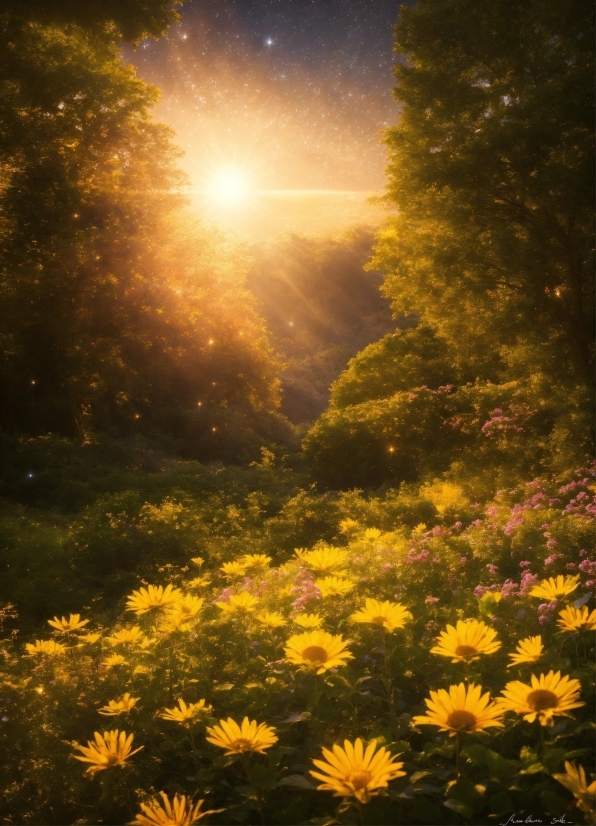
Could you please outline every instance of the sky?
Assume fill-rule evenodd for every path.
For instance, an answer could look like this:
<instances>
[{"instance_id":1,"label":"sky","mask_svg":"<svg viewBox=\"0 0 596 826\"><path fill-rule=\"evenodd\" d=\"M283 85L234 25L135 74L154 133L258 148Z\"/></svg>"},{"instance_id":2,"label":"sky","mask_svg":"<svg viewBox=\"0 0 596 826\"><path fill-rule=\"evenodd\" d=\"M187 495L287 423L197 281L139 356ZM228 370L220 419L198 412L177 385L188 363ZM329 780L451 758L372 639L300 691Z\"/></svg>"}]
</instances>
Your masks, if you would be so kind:
<instances>
[{"instance_id":1,"label":"sky","mask_svg":"<svg viewBox=\"0 0 596 826\"><path fill-rule=\"evenodd\" d=\"M368 193L383 190L386 153L381 141L381 131L397 121L397 108L392 98L392 28L397 19L399 0L193 0L181 8L182 21L171 28L167 39L143 41L130 57L142 78L159 86L163 95L155 113L158 119L173 126L185 155L181 163L198 191L218 187L233 200L235 188L246 185L256 191L292 191L319 190Z\"/></svg>"}]
</instances>

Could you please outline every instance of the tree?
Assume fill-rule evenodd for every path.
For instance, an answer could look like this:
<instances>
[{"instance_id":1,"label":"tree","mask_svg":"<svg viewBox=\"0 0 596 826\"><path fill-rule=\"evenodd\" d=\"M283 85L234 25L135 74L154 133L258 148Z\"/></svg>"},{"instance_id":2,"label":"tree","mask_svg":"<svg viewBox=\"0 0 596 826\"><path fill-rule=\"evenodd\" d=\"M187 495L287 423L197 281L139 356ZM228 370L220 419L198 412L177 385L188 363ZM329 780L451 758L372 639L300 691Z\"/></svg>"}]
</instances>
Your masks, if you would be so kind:
<instances>
[{"instance_id":1,"label":"tree","mask_svg":"<svg viewBox=\"0 0 596 826\"><path fill-rule=\"evenodd\" d=\"M451 342L457 359L477 364L479 373L497 366L502 375L525 375L542 370L554 381L569 382L569 373L587 385L593 381L593 160L593 8L586 0L562 3L557 0L493 0L421 0L412 8L402 7L396 34L397 63L395 97L402 107L399 122L385 137L390 153L388 200L397 207L397 215L380 237L373 266L388 271L385 287L398 312L417 312Z\"/></svg>"},{"instance_id":2,"label":"tree","mask_svg":"<svg viewBox=\"0 0 596 826\"><path fill-rule=\"evenodd\" d=\"M116 44L103 35L77 26L28 22L2 33L4 93L0 101L1 226L0 281L2 360L0 422L10 430L84 435L96 427L120 432L168 433L185 444L186 452L209 456L230 454L230 441L225 439L225 420L249 434L259 417L271 417L279 402L277 370L264 328L245 285L246 258L221 237L185 214L184 177L176 166L178 155L169 129L151 120L150 109L158 96L120 58Z\"/></svg>"}]
</instances>

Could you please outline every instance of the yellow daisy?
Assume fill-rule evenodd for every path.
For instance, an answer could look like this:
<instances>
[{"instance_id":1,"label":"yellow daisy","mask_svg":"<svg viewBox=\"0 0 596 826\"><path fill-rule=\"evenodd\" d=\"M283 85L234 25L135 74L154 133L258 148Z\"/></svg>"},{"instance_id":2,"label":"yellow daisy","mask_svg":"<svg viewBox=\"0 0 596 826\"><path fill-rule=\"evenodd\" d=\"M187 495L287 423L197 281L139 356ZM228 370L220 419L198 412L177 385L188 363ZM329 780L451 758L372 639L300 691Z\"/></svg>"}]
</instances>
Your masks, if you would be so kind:
<instances>
[{"instance_id":1,"label":"yellow daisy","mask_svg":"<svg viewBox=\"0 0 596 826\"><path fill-rule=\"evenodd\" d=\"M357 531L360 526L358 522L352 519L348 518L340 521L339 526L340 532L344 534L349 535Z\"/></svg>"},{"instance_id":2,"label":"yellow daisy","mask_svg":"<svg viewBox=\"0 0 596 826\"><path fill-rule=\"evenodd\" d=\"M68 621L64 616L59 620L57 616L52 620L48 620L48 624L49 624L61 633L67 634L84 626L89 623L89 619L81 620L80 618L80 614L70 614Z\"/></svg>"},{"instance_id":3,"label":"yellow daisy","mask_svg":"<svg viewBox=\"0 0 596 826\"><path fill-rule=\"evenodd\" d=\"M93 775L97 772L116 766L124 767L128 759L143 748L143 746L131 751L132 742L134 738L133 733L127 736L125 732L117 729L103 733L103 737L99 732L94 732L95 742L89 740L87 748L79 745L75 747L85 756L74 755L77 760L92 764L86 769L86 773Z\"/></svg>"},{"instance_id":4,"label":"yellow daisy","mask_svg":"<svg viewBox=\"0 0 596 826\"><path fill-rule=\"evenodd\" d=\"M501 647L501 643L496 640L497 632L493 629L488 627L484 622L476 620L459 620L455 628L449 624L446 631L442 631L437 640L439 644L431 649L431 653L452 658L452 662L459 662L463 661L469 663L478 659L482 655L495 653Z\"/></svg>"},{"instance_id":5,"label":"yellow daisy","mask_svg":"<svg viewBox=\"0 0 596 826\"><path fill-rule=\"evenodd\" d=\"M577 801L577 807L586 812L594 811L596 807L596 780L592 781L588 786L585 770L581 765L577 766L569 761L565 761L566 774L552 774L553 777L573 794Z\"/></svg>"},{"instance_id":6,"label":"yellow daisy","mask_svg":"<svg viewBox=\"0 0 596 826\"><path fill-rule=\"evenodd\" d=\"M132 626L134 627L120 629L116 631L111 635L107 637L107 641L114 647L119 645L140 644L143 637L143 632L139 626Z\"/></svg>"},{"instance_id":7,"label":"yellow daisy","mask_svg":"<svg viewBox=\"0 0 596 826\"><path fill-rule=\"evenodd\" d=\"M129 693L125 693L120 700L109 700L108 705L99 709L99 713L105 716L116 716L129 711L134 707L140 698L136 697L131 697Z\"/></svg>"},{"instance_id":8,"label":"yellow daisy","mask_svg":"<svg viewBox=\"0 0 596 826\"><path fill-rule=\"evenodd\" d=\"M344 740L344 748L336 744L330 750L323 748L324 761L314 759L313 763L321 772L310 771L311 775L324 783L316 787L320 790L328 790L340 797L354 797L363 804L367 803L373 795L378 794L378 790L387 787L389 781L406 775L402 770L403 762L394 762L392 754L383 747L376 751L376 740L371 741L365 751L362 739L357 738L354 743Z\"/></svg>"},{"instance_id":9,"label":"yellow daisy","mask_svg":"<svg viewBox=\"0 0 596 826\"><path fill-rule=\"evenodd\" d=\"M138 616L152 610L160 610L166 608L174 603L182 597L182 592L171 584L168 584L165 588L161 586L148 585L147 588L142 587L129 596L127 603L127 610L134 611Z\"/></svg>"},{"instance_id":10,"label":"yellow daisy","mask_svg":"<svg viewBox=\"0 0 596 826\"><path fill-rule=\"evenodd\" d=\"M382 536L382 532L378 529L374 528L370 528L365 530L364 535L364 539L371 542L374 542Z\"/></svg>"},{"instance_id":11,"label":"yellow daisy","mask_svg":"<svg viewBox=\"0 0 596 826\"><path fill-rule=\"evenodd\" d=\"M273 612L264 612L256 615L256 620L264 626L264 627L272 629L281 627L287 624L287 621L281 614Z\"/></svg>"},{"instance_id":12,"label":"yellow daisy","mask_svg":"<svg viewBox=\"0 0 596 826\"><path fill-rule=\"evenodd\" d=\"M167 708L159 715L162 719L186 724L197 717L206 715L212 711L212 706L206 704L206 702L203 698L196 703L186 704L184 700L178 699L178 708L171 709Z\"/></svg>"},{"instance_id":13,"label":"yellow daisy","mask_svg":"<svg viewBox=\"0 0 596 826\"><path fill-rule=\"evenodd\" d=\"M247 554L240 558L240 562L248 569L260 569L267 568L272 559L268 556L263 554Z\"/></svg>"},{"instance_id":14,"label":"yellow daisy","mask_svg":"<svg viewBox=\"0 0 596 826\"><path fill-rule=\"evenodd\" d=\"M316 580L314 584L319 588L322 597L340 595L344 595L353 589L355 585L353 581L337 577L330 576L320 580Z\"/></svg>"},{"instance_id":15,"label":"yellow daisy","mask_svg":"<svg viewBox=\"0 0 596 826\"><path fill-rule=\"evenodd\" d=\"M205 817L222 810L214 810L200 811L204 800L200 800L193 806L192 799L182 795L175 794L171 801L164 792L160 792L162 803L156 800L149 804L140 804L141 813L137 814L130 826L193 826Z\"/></svg>"},{"instance_id":16,"label":"yellow daisy","mask_svg":"<svg viewBox=\"0 0 596 826\"><path fill-rule=\"evenodd\" d=\"M252 752L264 753L266 749L272 747L278 740L274 728L268 726L264 723L258 724L255 720L251 721L245 716L240 727L231 717L226 720L220 720L220 725L207 728L207 740L217 746L225 749L225 754L236 754Z\"/></svg>"},{"instance_id":17,"label":"yellow daisy","mask_svg":"<svg viewBox=\"0 0 596 826\"><path fill-rule=\"evenodd\" d=\"M204 560L202 557L198 556L196 557L191 558L192 562L199 567L200 567L204 564Z\"/></svg>"},{"instance_id":18,"label":"yellow daisy","mask_svg":"<svg viewBox=\"0 0 596 826\"><path fill-rule=\"evenodd\" d=\"M430 691L430 699L424 699L427 706L427 714L414 716L412 721L416 725L430 725L437 726L442 731L449 731L451 737L458 733L482 731L489 727L503 727L502 719L503 713L496 702L491 702L489 691L482 695L482 686L471 684L467 687L463 682L458 685L451 685L448 692L444 688L437 691Z\"/></svg>"},{"instance_id":19,"label":"yellow daisy","mask_svg":"<svg viewBox=\"0 0 596 826\"><path fill-rule=\"evenodd\" d=\"M562 677L560 672L555 673L551 670L547 675L541 674L540 678L531 674L531 687L519 681L512 681L507 684L498 700L500 708L504 711L512 711L523 715L524 720L531 722L538 719L542 726L553 726L553 716L563 716L570 717L569 710L583 706L584 702L577 702L581 688L580 683L577 679L571 679L566 676Z\"/></svg>"},{"instance_id":20,"label":"yellow daisy","mask_svg":"<svg viewBox=\"0 0 596 826\"><path fill-rule=\"evenodd\" d=\"M535 637L529 637L519 641L516 649L517 653L512 653L508 655L512 661L507 667L510 668L516 665L520 665L526 663L535 663L542 657L544 649L540 635Z\"/></svg>"},{"instance_id":21,"label":"yellow daisy","mask_svg":"<svg viewBox=\"0 0 596 826\"><path fill-rule=\"evenodd\" d=\"M188 581L187 586L193 588L198 588L208 586L211 582L211 577L208 575L204 575L192 579Z\"/></svg>"},{"instance_id":22,"label":"yellow daisy","mask_svg":"<svg viewBox=\"0 0 596 826\"><path fill-rule=\"evenodd\" d=\"M312 629L319 628L323 622L323 618L317 613L313 613L311 614L307 613L298 615L293 618L293 622L297 625L305 629Z\"/></svg>"},{"instance_id":23,"label":"yellow daisy","mask_svg":"<svg viewBox=\"0 0 596 826\"><path fill-rule=\"evenodd\" d=\"M285 653L287 659L293 664L316 670L316 674L321 674L333 667L346 666L346 661L353 658L353 654L346 648L349 641L344 641L342 635L332 635L325 631L317 630L291 636L286 642Z\"/></svg>"},{"instance_id":24,"label":"yellow daisy","mask_svg":"<svg viewBox=\"0 0 596 826\"><path fill-rule=\"evenodd\" d=\"M128 661L126 660L124 656L118 654L114 654L102 661L102 665L107 668L113 668L122 665L129 665Z\"/></svg>"},{"instance_id":25,"label":"yellow daisy","mask_svg":"<svg viewBox=\"0 0 596 826\"><path fill-rule=\"evenodd\" d=\"M246 572L246 566L238 561L231 561L233 562L224 563L219 569L229 578L234 578L243 576Z\"/></svg>"},{"instance_id":26,"label":"yellow daisy","mask_svg":"<svg viewBox=\"0 0 596 826\"><path fill-rule=\"evenodd\" d=\"M564 576L560 575L555 578L544 579L539 585L533 587L529 592L530 596L538 597L554 601L560 597L569 595L578 587L580 579L580 575L572 576Z\"/></svg>"},{"instance_id":27,"label":"yellow daisy","mask_svg":"<svg viewBox=\"0 0 596 826\"><path fill-rule=\"evenodd\" d=\"M101 633L93 632L94 633L89 633L81 635L78 638L79 642L84 643L91 645L97 642L101 637Z\"/></svg>"},{"instance_id":28,"label":"yellow daisy","mask_svg":"<svg viewBox=\"0 0 596 826\"><path fill-rule=\"evenodd\" d=\"M365 608L351 615L350 620L356 623L363 623L376 625L391 633L398 628L403 628L408 619L412 619L412 615L404 606L399 603L393 603L389 601L381 601L374 599L365 599Z\"/></svg>"},{"instance_id":29,"label":"yellow daisy","mask_svg":"<svg viewBox=\"0 0 596 826\"><path fill-rule=\"evenodd\" d=\"M301 554L300 560L311 569L318 572L325 573L340 569L344 566L348 557L348 552L334 547L325 547Z\"/></svg>"},{"instance_id":30,"label":"yellow daisy","mask_svg":"<svg viewBox=\"0 0 596 826\"><path fill-rule=\"evenodd\" d=\"M258 602L257 598L252 596L248 591L242 591L241 593L231 596L229 602L216 602L215 604L223 611L229 614L251 612L255 610L255 607Z\"/></svg>"},{"instance_id":31,"label":"yellow daisy","mask_svg":"<svg viewBox=\"0 0 596 826\"><path fill-rule=\"evenodd\" d=\"M560 612L558 624L561 630L567 632L576 633L580 631L596 631L596 609L590 611L585 605L580 609L569 606Z\"/></svg>"},{"instance_id":32,"label":"yellow daisy","mask_svg":"<svg viewBox=\"0 0 596 826\"><path fill-rule=\"evenodd\" d=\"M36 640L34 644L26 643L26 649L29 656L36 656L40 655L51 656L60 656L64 654L66 650L65 645L58 643L53 640Z\"/></svg>"},{"instance_id":33,"label":"yellow daisy","mask_svg":"<svg viewBox=\"0 0 596 826\"><path fill-rule=\"evenodd\" d=\"M178 616L183 620L187 620L196 617L199 613L204 603L204 599L191 595L185 595L168 608L168 612Z\"/></svg>"}]
</instances>

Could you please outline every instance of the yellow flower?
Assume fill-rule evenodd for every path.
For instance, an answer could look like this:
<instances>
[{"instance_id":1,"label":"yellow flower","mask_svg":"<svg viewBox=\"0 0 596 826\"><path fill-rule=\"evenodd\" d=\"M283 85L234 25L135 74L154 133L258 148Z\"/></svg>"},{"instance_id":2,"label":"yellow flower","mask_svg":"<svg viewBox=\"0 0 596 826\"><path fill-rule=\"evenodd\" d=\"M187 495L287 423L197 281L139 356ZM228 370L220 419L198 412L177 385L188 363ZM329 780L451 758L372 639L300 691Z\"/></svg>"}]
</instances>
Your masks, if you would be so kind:
<instances>
[{"instance_id":1,"label":"yellow flower","mask_svg":"<svg viewBox=\"0 0 596 826\"><path fill-rule=\"evenodd\" d=\"M90 645L96 643L101 637L100 633L94 632L96 633L90 633L84 634L78 637L79 641Z\"/></svg>"},{"instance_id":2,"label":"yellow flower","mask_svg":"<svg viewBox=\"0 0 596 826\"><path fill-rule=\"evenodd\" d=\"M272 560L269 556L262 554L248 554L241 557L240 562L248 569L253 569L266 568Z\"/></svg>"},{"instance_id":3,"label":"yellow flower","mask_svg":"<svg viewBox=\"0 0 596 826\"><path fill-rule=\"evenodd\" d=\"M92 764L86 769L86 773L93 775L97 772L116 766L124 767L128 759L143 748L143 745L131 752L131 745L134 738L133 734L126 736L125 731L121 732L117 729L103 733L103 737L99 732L94 732L95 742L88 740L88 747L77 746L84 756L74 755L77 760Z\"/></svg>"},{"instance_id":4,"label":"yellow flower","mask_svg":"<svg viewBox=\"0 0 596 826\"><path fill-rule=\"evenodd\" d=\"M596 631L596 609L591 611L584 605L580 610L570 606L558 613L561 619L557 622L562 631L574 633L581 631Z\"/></svg>"},{"instance_id":5,"label":"yellow flower","mask_svg":"<svg viewBox=\"0 0 596 826\"><path fill-rule=\"evenodd\" d=\"M139 649L144 652L148 651L151 647L155 645L157 641L155 638L150 638L145 635L139 644Z\"/></svg>"},{"instance_id":6,"label":"yellow flower","mask_svg":"<svg viewBox=\"0 0 596 826\"><path fill-rule=\"evenodd\" d=\"M207 741L225 749L225 754L235 754L251 752L263 753L278 741L274 728L268 726L264 723L259 724L254 720L249 722L249 718L245 716L240 727L231 717L226 720L220 720L220 726L207 727Z\"/></svg>"},{"instance_id":7,"label":"yellow flower","mask_svg":"<svg viewBox=\"0 0 596 826\"><path fill-rule=\"evenodd\" d=\"M211 583L211 577L208 575L204 575L199 577L194 578L187 583L189 587L194 588L198 588L202 587L207 586Z\"/></svg>"},{"instance_id":8,"label":"yellow flower","mask_svg":"<svg viewBox=\"0 0 596 826\"><path fill-rule=\"evenodd\" d=\"M469 663L479 659L480 655L495 653L501 647L501 643L495 639L497 635L495 630L488 627L484 622L475 620L459 620L455 628L449 624L446 631L442 631L437 640L439 644L431 649L431 653L452 658L452 662L459 662L463 661Z\"/></svg>"},{"instance_id":9,"label":"yellow flower","mask_svg":"<svg viewBox=\"0 0 596 826\"><path fill-rule=\"evenodd\" d=\"M140 698L131 697L129 693L125 693L120 700L109 700L108 705L99 709L99 713L106 716L116 716L129 711L134 707Z\"/></svg>"},{"instance_id":10,"label":"yellow flower","mask_svg":"<svg viewBox=\"0 0 596 826\"><path fill-rule=\"evenodd\" d=\"M246 567L242 563L238 561L234 561L232 562L225 563L221 566L220 570L229 578L239 577L244 575L246 571Z\"/></svg>"},{"instance_id":11,"label":"yellow flower","mask_svg":"<svg viewBox=\"0 0 596 826\"><path fill-rule=\"evenodd\" d=\"M364 623L376 625L391 633L398 628L403 628L407 620L412 618L412 614L401 603L394 603L387 601L381 601L374 599L365 599L365 608L351 615L350 620L357 623Z\"/></svg>"},{"instance_id":12,"label":"yellow flower","mask_svg":"<svg viewBox=\"0 0 596 826\"><path fill-rule=\"evenodd\" d=\"M489 727L503 727L501 720L503 712L498 704L490 701L490 696L488 692L481 696L483 687L471 684L467 687L461 682L458 686L451 685L448 693L444 688L437 691L430 691L430 699L424 699L427 706L427 715L418 715L413 718L413 724L418 725L429 725L438 726L441 731L449 731L451 736L460 733L481 731Z\"/></svg>"},{"instance_id":13,"label":"yellow flower","mask_svg":"<svg viewBox=\"0 0 596 826\"><path fill-rule=\"evenodd\" d=\"M52 640L36 640L34 644L27 643L26 648L29 656L43 655L50 656L59 656L64 654L66 650L65 646Z\"/></svg>"},{"instance_id":14,"label":"yellow flower","mask_svg":"<svg viewBox=\"0 0 596 826\"><path fill-rule=\"evenodd\" d=\"M264 612L256 615L257 621L267 628L276 628L281 627L287 624L287 620L283 616L278 613L272 612Z\"/></svg>"},{"instance_id":15,"label":"yellow flower","mask_svg":"<svg viewBox=\"0 0 596 826\"><path fill-rule=\"evenodd\" d=\"M167 708L159 715L162 719L181 723L185 723L199 716L206 715L212 711L212 706L206 705L206 701L202 699L198 702L187 705L183 699L178 699L178 708L171 709Z\"/></svg>"},{"instance_id":16,"label":"yellow flower","mask_svg":"<svg viewBox=\"0 0 596 826\"><path fill-rule=\"evenodd\" d=\"M108 642L113 646L132 644L140 644L143 634L139 626L132 626L134 627L120 629L116 631L110 636L107 637Z\"/></svg>"},{"instance_id":17,"label":"yellow flower","mask_svg":"<svg viewBox=\"0 0 596 826\"><path fill-rule=\"evenodd\" d=\"M83 620L80 619L80 614L70 614L68 621L64 616L59 620L57 616L52 620L48 620L48 624L49 624L61 633L67 634L84 626L89 623L89 619Z\"/></svg>"},{"instance_id":18,"label":"yellow flower","mask_svg":"<svg viewBox=\"0 0 596 826\"><path fill-rule=\"evenodd\" d=\"M196 557L191 558L192 562L199 567L200 567L204 564L204 560L202 557L198 556Z\"/></svg>"},{"instance_id":19,"label":"yellow flower","mask_svg":"<svg viewBox=\"0 0 596 826\"><path fill-rule=\"evenodd\" d=\"M178 600L182 595L179 589L175 588L172 584L168 584L166 587L149 585L147 588L142 587L129 596L127 603L127 610L134 611L138 616L152 610L157 610L164 609Z\"/></svg>"},{"instance_id":20,"label":"yellow flower","mask_svg":"<svg viewBox=\"0 0 596 826\"><path fill-rule=\"evenodd\" d=\"M402 770L403 762L394 762L392 754L383 747L376 751L376 740L372 740L364 752L363 741L359 738L352 744L349 740L344 740L344 748L335 744L332 751L323 747L323 755L326 761L313 759L313 764L324 773L309 771L312 776L324 782L317 789L332 791L335 796L346 797L352 796L362 803L367 803L373 795L378 794L378 790L387 787L389 781L406 775Z\"/></svg>"},{"instance_id":21,"label":"yellow flower","mask_svg":"<svg viewBox=\"0 0 596 826\"><path fill-rule=\"evenodd\" d=\"M323 618L317 613L309 614L307 613L298 615L293 618L294 623L302 628L309 629L319 628L323 622Z\"/></svg>"},{"instance_id":22,"label":"yellow flower","mask_svg":"<svg viewBox=\"0 0 596 826\"><path fill-rule=\"evenodd\" d=\"M111 668L116 667L120 665L128 665L128 662L123 655L115 654L110 656L102 662L102 665L107 668Z\"/></svg>"},{"instance_id":23,"label":"yellow flower","mask_svg":"<svg viewBox=\"0 0 596 826\"><path fill-rule=\"evenodd\" d=\"M364 539L371 542L374 542L381 537L382 533L379 529L374 528L370 528L365 530L364 535Z\"/></svg>"},{"instance_id":24,"label":"yellow flower","mask_svg":"<svg viewBox=\"0 0 596 826\"><path fill-rule=\"evenodd\" d=\"M344 595L353 589L355 584L352 580L329 576L321 580L316 580L314 584L319 588L322 597L340 595Z\"/></svg>"},{"instance_id":25,"label":"yellow flower","mask_svg":"<svg viewBox=\"0 0 596 826\"><path fill-rule=\"evenodd\" d=\"M596 807L596 780L592 781L588 787L586 775L584 768L580 765L576 767L575 763L565 761L566 774L552 774L554 778L573 794L577 801L577 807L586 812L593 811Z\"/></svg>"},{"instance_id":26,"label":"yellow flower","mask_svg":"<svg viewBox=\"0 0 596 826\"><path fill-rule=\"evenodd\" d=\"M544 598L553 601L557 600L559 597L569 595L578 587L580 579L580 575L572 576L564 576L560 575L555 578L544 579L539 585L533 587L529 592L529 596Z\"/></svg>"},{"instance_id":27,"label":"yellow flower","mask_svg":"<svg viewBox=\"0 0 596 826\"><path fill-rule=\"evenodd\" d=\"M313 570L324 573L339 569L345 565L348 555L347 551L332 547L316 549L306 553L302 553L300 559L306 565Z\"/></svg>"},{"instance_id":28,"label":"yellow flower","mask_svg":"<svg viewBox=\"0 0 596 826\"><path fill-rule=\"evenodd\" d=\"M255 610L258 599L254 597L247 591L243 591L236 595L232 595L228 603L224 602L216 602L215 604L223 611L231 614L236 613L251 612Z\"/></svg>"},{"instance_id":29,"label":"yellow flower","mask_svg":"<svg viewBox=\"0 0 596 826\"><path fill-rule=\"evenodd\" d=\"M507 667L509 668L525 663L535 663L542 657L543 651L541 636L529 637L519 641L516 649L517 653L512 653L508 655L512 661Z\"/></svg>"},{"instance_id":30,"label":"yellow flower","mask_svg":"<svg viewBox=\"0 0 596 826\"><path fill-rule=\"evenodd\" d=\"M318 675L333 667L345 666L347 660L352 659L353 655L347 648L348 641L344 641L342 635L333 635L321 630L317 630L291 636L286 642L285 653L286 657L292 664L306 667L308 669L315 669Z\"/></svg>"},{"instance_id":31,"label":"yellow flower","mask_svg":"<svg viewBox=\"0 0 596 826\"><path fill-rule=\"evenodd\" d=\"M171 801L164 792L159 792L163 802L155 801L150 804L140 804L142 812L138 814L129 826L192 826L208 815L222 810L214 810L200 811L204 800L200 800L193 806L192 799L185 796L176 794Z\"/></svg>"},{"instance_id":32,"label":"yellow flower","mask_svg":"<svg viewBox=\"0 0 596 826\"><path fill-rule=\"evenodd\" d=\"M177 616L184 620L190 619L198 615L204 603L204 599L190 595L186 595L168 608L169 613Z\"/></svg>"},{"instance_id":33,"label":"yellow flower","mask_svg":"<svg viewBox=\"0 0 596 826\"><path fill-rule=\"evenodd\" d=\"M341 521L340 520L339 527L341 533L349 535L353 533L358 530L360 526L358 522L349 518Z\"/></svg>"},{"instance_id":34,"label":"yellow flower","mask_svg":"<svg viewBox=\"0 0 596 826\"><path fill-rule=\"evenodd\" d=\"M519 681L508 682L498 700L502 711L512 711L523 715L523 719L529 722L534 722L537 718L542 726L552 726L554 722L553 717L558 716L570 717L569 710L583 706L584 702L577 702L581 688L578 679L571 679L566 676L562 677L560 672L555 673L551 670L547 675L541 674L539 678L531 674L531 687Z\"/></svg>"}]
</instances>

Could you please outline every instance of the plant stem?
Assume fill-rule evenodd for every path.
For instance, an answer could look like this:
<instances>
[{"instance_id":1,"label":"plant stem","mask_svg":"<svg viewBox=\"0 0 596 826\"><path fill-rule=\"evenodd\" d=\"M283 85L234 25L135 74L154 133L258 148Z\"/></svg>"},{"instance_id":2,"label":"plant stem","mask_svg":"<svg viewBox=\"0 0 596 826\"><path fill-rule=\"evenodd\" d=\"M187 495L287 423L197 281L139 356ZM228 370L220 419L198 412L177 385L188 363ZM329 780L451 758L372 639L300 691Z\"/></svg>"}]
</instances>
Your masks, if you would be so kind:
<instances>
[{"instance_id":1,"label":"plant stem","mask_svg":"<svg viewBox=\"0 0 596 826\"><path fill-rule=\"evenodd\" d=\"M456 748L456 773L458 780L461 776L460 769L460 759L462 742L461 733L458 731L456 735L457 739Z\"/></svg>"},{"instance_id":2,"label":"plant stem","mask_svg":"<svg viewBox=\"0 0 596 826\"><path fill-rule=\"evenodd\" d=\"M194 737L192 731L192 724L188 724L188 730L189 738L191 745L193 757L195 765L197 781L198 781L199 774L200 768L196 751Z\"/></svg>"}]
</instances>

